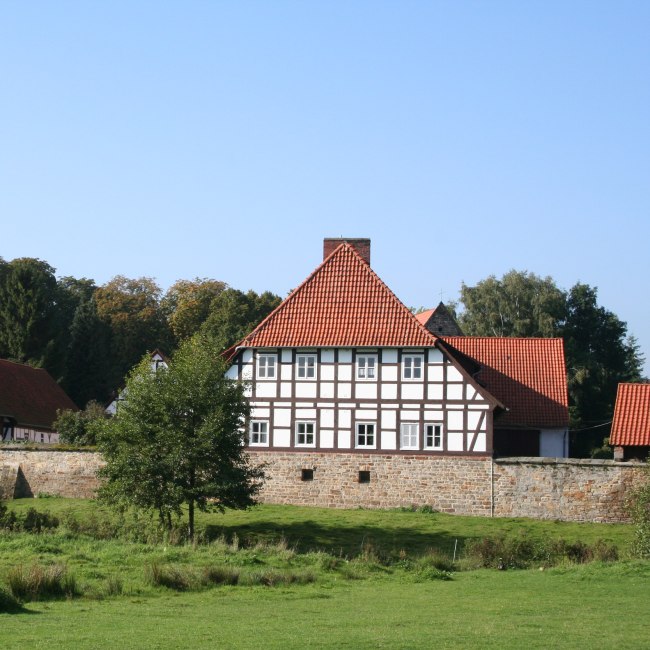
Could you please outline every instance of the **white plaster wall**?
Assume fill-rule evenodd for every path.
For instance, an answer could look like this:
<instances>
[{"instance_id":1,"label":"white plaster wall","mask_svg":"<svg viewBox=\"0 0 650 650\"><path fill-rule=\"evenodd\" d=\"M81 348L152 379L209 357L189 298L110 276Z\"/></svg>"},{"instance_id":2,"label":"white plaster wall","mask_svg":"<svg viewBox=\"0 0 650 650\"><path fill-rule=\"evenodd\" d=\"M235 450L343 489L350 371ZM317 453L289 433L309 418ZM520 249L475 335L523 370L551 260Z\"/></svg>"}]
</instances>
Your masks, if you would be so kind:
<instances>
[{"instance_id":1,"label":"white plaster wall","mask_svg":"<svg viewBox=\"0 0 650 650\"><path fill-rule=\"evenodd\" d=\"M450 432L447 435L447 451L463 451L463 447L464 433Z\"/></svg>"},{"instance_id":2,"label":"white plaster wall","mask_svg":"<svg viewBox=\"0 0 650 650\"><path fill-rule=\"evenodd\" d=\"M281 447L290 447L291 435L291 431L288 429L281 429L275 428L273 432L273 442L274 446Z\"/></svg>"},{"instance_id":3,"label":"white plaster wall","mask_svg":"<svg viewBox=\"0 0 650 650\"><path fill-rule=\"evenodd\" d=\"M360 399L377 399L377 386L376 382L357 382L356 384L355 391L356 397Z\"/></svg>"},{"instance_id":4,"label":"white plaster wall","mask_svg":"<svg viewBox=\"0 0 650 650\"><path fill-rule=\"evenodd\" d=\"M320 432L320 448L334 448L334 431L327 429L322 429Z\"/></svg>"},{"instance_id":5,"label":"white plaster wall","mask_svg":"<svg viewBox=\"0 0 650 650\"><path fill-rule=\"evenodd\" d=\"M277 387L275 382L261 382L257 381L256 384L256 396L259 397L273 398L277 396Z\"/></svg>"},{"instance_id":6,"label":"white plaster wall","mask_svg":"<svg viewBox=\"0 0 650 650\"><path fill-rule=\"evenodd\" d=\"M276 427L290 427L291 417L291 409L280 408L276 408L274 412L274 423Z\"/></svg>"},{"instance_id":7,"label":"white plaster wall","mask_svg":"<svg viewBox=\"0 0 650 650\"><path fill-rule=\"evenodd\" d=\"M317 384L314 382L295 383L295 393L296 397L309 398L315 398L317 393Z\"/></svg>"},{"instance_id":8,"label":"white plaster wall","mask_svg":"<svg viewBox=\"0 0 650 650\"><path fill-rule=\"evenodd\" d=\"M422 400L424 391L422 384L417 384L403 383L401 387L401 398L407 400Z\"/></svg>"}]
</instances>

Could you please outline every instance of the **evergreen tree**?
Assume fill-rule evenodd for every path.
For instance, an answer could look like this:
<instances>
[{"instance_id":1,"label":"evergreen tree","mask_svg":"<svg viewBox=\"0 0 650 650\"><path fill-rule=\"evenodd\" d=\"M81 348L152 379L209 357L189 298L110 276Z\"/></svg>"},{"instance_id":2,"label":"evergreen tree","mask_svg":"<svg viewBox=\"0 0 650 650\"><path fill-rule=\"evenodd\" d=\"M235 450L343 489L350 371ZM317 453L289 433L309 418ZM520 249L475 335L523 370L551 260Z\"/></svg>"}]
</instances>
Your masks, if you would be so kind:
<instances>
[{"instance_id":1,"label":"evergreen tree","mask_svg":"<svg viewBox=\"0 0 650 650\"><path fill-rule=\"evenodd\" d=\"M10 262L1 264L0 277L0 353L5 357L39 366L47 367L48 361L53 352L55 331L53 326L57 285L54 270L48 263L32 258L17 258Z\"/></svg>"},{"instance_id":2,"label":"evergreen tree","mask_svg":"<svg viewBox=\"0 0 650 650\"><path fill-rule=\"evenodd\" d=\"M76 309L70 329L69 343L65 360L63 387L78 407L83 408L91 399L105 403L114 387L109 383L112 365L110 355L110 329L98 316L95 300L91 298L81 302Z\"/></svg>"}]
</instances>

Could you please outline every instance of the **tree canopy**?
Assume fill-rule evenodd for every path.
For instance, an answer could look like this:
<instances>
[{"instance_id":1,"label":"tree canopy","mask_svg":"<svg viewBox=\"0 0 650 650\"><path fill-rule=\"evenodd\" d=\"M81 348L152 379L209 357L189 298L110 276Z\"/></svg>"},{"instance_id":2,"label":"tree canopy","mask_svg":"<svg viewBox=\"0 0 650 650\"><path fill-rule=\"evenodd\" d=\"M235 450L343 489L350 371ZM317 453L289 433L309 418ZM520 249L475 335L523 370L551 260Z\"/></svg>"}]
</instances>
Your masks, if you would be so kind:
<instances>
[{"instance_id":1,"label":"tree canopy","mask_svg":"<svg viewBox=\"0 0 650 650\"><path fill-rule=\"evenodd\" d=\"M512 270L499 279L493 275L471 287L464 284L461 289L461 301L463 308L459 321L467 335L529 337L563 337L565 345L570 412L570 427L577 431L572 437L572 454L586 455L601 446L603 437L608 435L608 425L612 418L618 382L640 381L643 359L635 339L627 336L627 325L611 312L598 304L596 288L578 282L568 291L560 289L551 277L542 278L531 273Z\"/></svg>"},{"instance_id":2,"label":"tree canopy","mask_svg":"<svg viewBox=\"0 0 650 650\"><path fill-rule=\"evenodd\" d=\"M120 403L116 416L104 423L98 443L107 465L100 471L105 481L100 490L100 499L123 508L132 506L157 513L162 525L171 527L173 515L180 518L184 504L188 509L188 536L193 539L195 506L201 510L248 507L253 504L262 476L261 469L251 466L243 445L243 433L249 410L242 383L225 378L225 366L212 342L199 336L183 341L167 367L152 373L149 357L145 358L129 375L125 389L126 399Z\"/></svg>"}]
</instances>

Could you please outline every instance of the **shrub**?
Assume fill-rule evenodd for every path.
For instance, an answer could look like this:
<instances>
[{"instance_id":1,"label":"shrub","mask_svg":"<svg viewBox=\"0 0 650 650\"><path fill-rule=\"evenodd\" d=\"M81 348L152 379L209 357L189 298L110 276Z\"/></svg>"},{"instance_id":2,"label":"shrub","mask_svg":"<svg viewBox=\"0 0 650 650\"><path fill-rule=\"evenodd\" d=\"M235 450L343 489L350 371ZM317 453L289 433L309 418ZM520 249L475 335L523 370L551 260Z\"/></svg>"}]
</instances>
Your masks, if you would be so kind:
<instances>
[{"instance_id":1,"label":"shrub","mask_svg":"<svg viewBox=\"0 0 650 650\"><path fill-rule=\"evenodd\" d=\"M21 611L23 609L20 604L15 598L15 597L0 587L0 613L13 613Z\"/></svg>"},{"instance_id":2,"label":"shrub","mask_svg":"<svg viewBox=\"0 0 650 650\"><path fill-rule=\"evenodd\" d=\"M163 586L178 591L185 591L191 588L195 578L194 574L179 567L159 564L158 562L153 562L145 568L145 578L148 583L154 586Z\"/></svg>"},{"instance_id":3,"label":"shrub","mask_svg":"<svg viewBox=\"0 0 650 650\"><path fill-rule=\"evenodd\" d=\"M224 566L212 566L204 568L203 573L202 580L204 584L229 585L234 585L238 584L240 576L240 570L235 568Z\"/></svg>"},{"instance_id":4,"label":"shrub","mask_svg":"<svg viewBox=\"0 0 650 650\"><path fill-rule=\"evenodd\" d=\"M40 533L44 530L51 530L59 527L59 521L57 517L46 512L40 512L33 508L29 508L22 519L19 523L19 528L26 532Z\"/></svg>"},{"instance_id":5,"label":"shrub","mask_svg":"<svg viewBox=\"0 0 650 650\"><path fill-rule=\"evenodd\" d=\"M240 575L239 584L247 586L262 585L272 587L280 585L297 584L307 584L315 581L316 577L313 572L309 571L298 572L286 571L281 571L274 569L267 569L258 571L253 571Z\"/></svg>"},{"instance_id":6,"label":"shrub","mask_svg":"<svg viewBox=\"0 0 650 650\"><path fill-rule=\"evenodd\" d=\"M123 594L123 582L119 576L110 576L106 581L104 589L104 595L109 596L117 596Z\"/></svg>"},{"instance_id":7,"label":"shrub","mask_svg":"<svg viewBox=\"0 0 650 650\"><path fill-rule=\"evenodd\" d=\"M415 563L414 567L416 571L422 571L430 569L434 569L438 571L447 572L453 572L455 568L453 561L449 557L445 556L435 549L430 549L427 554L418 559Z\"/></svg>"},{"instance_id":8,"label":"shrub","mask_svg":"<svg viewBox=\"0 0 650 650\"><path fill-rule=\"evenodd\" d=\"M65 597L69 598L80 595L80 591L77 585L74 575L68 573L65 565L54 565L46 567L34 564L27 567L21 565L14 568L8 573L7 580L11 594L19 601L24 602L37 600L54 599Z\"/></svg>"},{"instance_id":9,"label":"shrub","mask_svg":"<svg viewBox=\"0 0 650 650\"><path fill-rule=\"evenodd\" d=\"M635 538L632 548L632 553L639 558L650 558L650 464L646 464L645 476L640 485L630 492L630 494L626 501L626 506L634 524Z\"/></svg>"}]
</instances>

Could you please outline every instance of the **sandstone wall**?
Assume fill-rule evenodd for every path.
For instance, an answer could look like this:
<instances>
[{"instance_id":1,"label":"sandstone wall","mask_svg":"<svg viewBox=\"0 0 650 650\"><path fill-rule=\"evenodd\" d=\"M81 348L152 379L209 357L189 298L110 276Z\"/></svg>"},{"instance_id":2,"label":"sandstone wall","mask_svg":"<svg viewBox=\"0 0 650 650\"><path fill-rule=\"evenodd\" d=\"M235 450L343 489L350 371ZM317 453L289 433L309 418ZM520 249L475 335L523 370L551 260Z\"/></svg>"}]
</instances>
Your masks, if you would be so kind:
<instances>
[{"instance_id":1,"label":"sandstone wall","mask_svg":"<svg viewBox=\"0 0 650 650\"><path fill-rule=\"evenodd\" d=\"M643 478L643 465L602 460L534 458L516 459L497 459L494 464L494 516L515 517L528 517L571 521L620 522L628 520L624 505L626 495L635 484Z\"/></svg>"},{"instance_id":2,"label":"sandstone wall","mask_svg":"<svg viewBox=\"0 0 650 650\"><path fill-rule=\"evenodd\" d=\"M533 458L500 459L441 456L304 452L273 452L253 449L250 454L253 463L266 465L266 479L259 498L261 502L348 508L362 507L385 508L408 506L428 506L442 512L469 515L611 522L625 521L624 499L626 494L643 476L643 465L612 461ZM92 498L98 485L96 474L103 461L97 453L0 448L0 490L4 498L34 496L44 493L69 497ZM313 480L303 480L303 470L313 471ZM368 472L369 482L360 482L360 472Z\"/></svg>"},{"instance_id":3,"label":"sandstone wall","mask_svg":"<svg viewBox=\"0 0 650 650\"><path fill-rule=\"evenodd\" d=\"M350 508L361 507L386 508L415 505L426 505L443 512L490 516L490 460L486 458L473 458L408 455L300 452L296 453L266 452L257 450L249 452L255 463L266 463L266 480L260 496L261 502ZM313 469L313 481L302 481L301 475L303 469ZM359 483L359 471L370 472L370 482Z\"/></svg>"},{"instance_id":4,"label":"sandstone wall","mask_svg":"<svg viewBox=\"0 0 650 650\"><path fill-rule=\"evenodd\" d=\"M4 498L37 496L42 493L73 498L92 498L99 484L96 473L103 463L99 454L91 452L81 452L59 451L43 449L32 450L0 448L0 467L10 468L17 467L17 474L12 494L9 493L12 487L6 480L1 484Z\"/></svg>"}]
</instances>

